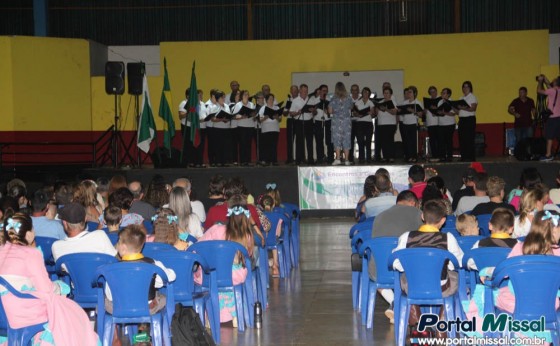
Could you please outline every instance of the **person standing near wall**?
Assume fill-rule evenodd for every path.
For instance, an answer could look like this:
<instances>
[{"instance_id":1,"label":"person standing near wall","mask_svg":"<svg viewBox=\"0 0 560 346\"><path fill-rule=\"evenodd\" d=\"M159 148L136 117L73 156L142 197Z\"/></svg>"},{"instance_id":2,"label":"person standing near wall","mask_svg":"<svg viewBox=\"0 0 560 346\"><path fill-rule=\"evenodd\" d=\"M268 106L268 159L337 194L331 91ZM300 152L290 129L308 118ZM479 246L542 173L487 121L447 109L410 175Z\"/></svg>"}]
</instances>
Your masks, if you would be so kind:
<instances>
[{"instance_id":1,"label":"person standing near wall","mask_svg":"<svg viewBox=\"0 0 560 346\"><path fill-rule=\"evenodd\" d=\"M293 164L294 160L293 146L294 142L295 125L295 121L294 116L290 115L289 110L291 110L287 107L284 112L285 115L287 115L286 127L287 159L286 164ZM286 102L291 102L298 97L299 93L299 89L297 85L292 85L290 88L290 92L288 98Z\"/></svg>"},{"instance_id":2,"label":"person standing near wall","mask_svg":"<svg viewBox=\"0 0 560 346\"><path fill-rule=\"evenodd\" d=\"M353 162L354 158L354 154L356 138L356 134L357 124L356 125L357 118L353 117L351 120L352 127L351 128L351 143L348 160L352 162ZM357 84L353 84L350 89L350 92L352 100L355 103L361 98L359 86Z\"/></svg>"},{"instance_id":3,"label":"person standing near wall","mask_svg":"<svg viewBox=\"0 0 560 346\"><path fill-rule=\"evenodd\" d=\"M438 162L439 160L438 156L439 152L438 133L438 115L431 112L434 110L430 110L425 104L425 118L424 122L426 126L428 132L429 140L429 145L431 156L430 162ZM430 86L428 90L429 97L434 100L438 98L438 94L436 86Z\"/></svg>"},{"instance_id":4,"label":"person standing near wall","mask_svg":"<svg viewBox=\"0 0 560 346\"><path fill-rule=\"evenodd\" d=\"M515 117L514 124L516 144L526 138L533 137L533 120L536 110L534 100L528 97L527 96L527 88L523 86L519 88L519 97L513 100L508 107L508 113Z\"/></svg>"},{"instance_id":5,"label":"person standing near wall","mask_svg":"<svg viewBox=\"0 0 560 346\"><path fill-rule=\"evenodd\" d=\"M313 156L313 117L312 110L309 108L308 101L309 103L308 88L307 84L301 84L299 88L299 96L293 100L290 110L290 115L295 116L296 156L296 164L313 164L314 161ZM307 148L307 161L305 152Z\"/></svg>"},{"instance_id":6,"label":"person standing near wall","mask_svg":"<svg viewBox=\"0 0 560 346\"><path fill-rule=\"evenodd\" d=\"M441 92L441 99L438 104L438 136L439 156L440 162L451 162L453 159L453 137L456 125L455 112L449 105L446 111L442 106L448 102L452 94L452 90L449 88L443 88Z\"/></svg>"},{"instance_id":7,"label":"person standing near wall","mask_svg":"<svg viewBox=\"0 0 560 346\"><path fill-rule=\"evenodd\" d=\"M547 104L549 112L549 116L545 126L545 138L547 139L546 156L540 159L543 161L549 161L553 160L552 151L552 146L554 139L560 139L560 77L557 77L551 84L544 75L537 76L538 83L537 90L538 94L545 95L547 96ZM549 89L545 89L544 84L553 86Z\"/></svg>"},{"instance_id":8,"label":"person standing near wall","mask_svg":"<svg viewBox=\"0 0 560 346\"><path fill-rule=\"evenodd\" d=\"M361 97L358 101L354 102L354 108L357 112L355 116L356 120L355 119L356 135L358 144L359 160L359 164L372 163L372 153L371 148L373 133L373 123L371 115L374 107L373 103L370 99L371 91L368 87L364 87L361 93ZM360 114L364 112L368 112L365 114Z\"/></svg>"},{"instance_id":9,"label":"person standing near wall","mask_svg":"<svg viewBox=\"0 0 560 346\"><path fill-rule=\"evenodd\" d=\"M396 119L397 108L388 109L384 106L380 107L376 107L374 113L377 117L377 124L375 133L376 135L376 149L379 148L379 155L383 154L383 162L390 163L394 163L395 153L395 147L394 136L396 131L397 117ZM383 88L383 95L384 101L393 101L393 90L389 87ZM375 159L381 160L380 156Z\"/></svg>"}]
</instances>

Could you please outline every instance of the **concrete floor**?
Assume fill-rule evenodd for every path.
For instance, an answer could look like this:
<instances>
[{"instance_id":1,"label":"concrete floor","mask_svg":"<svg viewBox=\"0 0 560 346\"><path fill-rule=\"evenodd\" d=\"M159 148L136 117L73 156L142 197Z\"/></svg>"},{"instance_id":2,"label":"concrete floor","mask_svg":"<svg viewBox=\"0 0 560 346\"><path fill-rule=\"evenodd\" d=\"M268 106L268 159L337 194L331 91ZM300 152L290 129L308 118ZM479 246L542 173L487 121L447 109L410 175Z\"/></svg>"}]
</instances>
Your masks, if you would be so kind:
<instances>
[{"instance_id":1,"label":"concrete floor","mask_svg":"<svg viewBox=\"0 0 560 346\"><path fill-rule=\"evenodd\" d=\"M271 280L269 291L269 307L263 317L263 329L249 329L242 333L238 333L237 329L222 327L221 332L222 345L394 345L394 329L383 313L388 306L382 298L378 299L375 313L373 330L368 330L361 325L360 314L352 309L351 290L350 251L348 231L353 223L352 219L338 218L336 219L305 219L301 221L301 251L300 268L292 270L289 278Z\"/></svg>"}]
</instances>

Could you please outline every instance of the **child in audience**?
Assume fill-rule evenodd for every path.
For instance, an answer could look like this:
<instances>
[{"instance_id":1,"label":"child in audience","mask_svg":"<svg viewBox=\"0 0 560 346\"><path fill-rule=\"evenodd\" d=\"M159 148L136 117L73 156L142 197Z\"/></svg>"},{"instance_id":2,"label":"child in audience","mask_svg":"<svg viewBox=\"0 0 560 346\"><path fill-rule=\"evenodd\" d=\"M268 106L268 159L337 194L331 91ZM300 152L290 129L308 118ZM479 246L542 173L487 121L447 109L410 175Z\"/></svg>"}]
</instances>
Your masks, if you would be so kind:
<instances>
[{"instance_id":1,"label":"child in audience","mask_svg":"<svg viewBox=\"0 0 560 346\"><path fill-rule=\"evenodd\" d=\"M260 201L260 206L264 212L272 212L275 206L275 202L273 198L269 195L263 195ZM278 253L276 249L272 249L272 260L269 259L269 266L271 266L271 275L274 277L279 277L280 273L279 272ZM277 237L281 236L282 229L282 225L283 221L279 220L277 227L275 231Z\"/></svg>"},{"instance_id":2,"label":"child in audience","mask_svg":"<svg viewBox=\"0 0 560 346\"><path fill-rule=\"evenodd\" d=\"M275 206L282 207L284 207L282 205L280 193L276 183L269 183L266 185L267 193L267 194L273 198L275 203Z\"/></svg>"},{"instance_id":3,"label":"child in audience","mask_svg":"<svg viewBox=\"0 0 560 346\"><path fill-rule=\"evenodd\" d=\"M185 251L190 244L188 240L189 233L180 231L178 225L178 219L173 210L166 208L162 208L152 217L154 228L154 232L153 241L164 243L174 246L178 251Z\"/></svg>"},{"instance_id":4,"label":"child in audience","mask_svg":"<svg viewBox=\"0 0 560 346\"><path fill-rule=\"evenodd\" d=\"M459 263L462 263L463 253L455 237L449 233L441 233L440 230L446 220L446 205L440 200L431 200L424 205L422 216L425 223L416 231L406 232L399 237L397 246L393 251L409 248L416 248L420 247L437 248L450 251L456 257ZM442 293L445 298L452 295L458 290L458 273L454 270L453 265L449 262L448 269L442 272ZM413 305L410 312L409 325L417 325L421 314L419 306ZM401 287L406 293L408 285L404 274L401 278ZM395 270L403 271L403 267L398 260L394 261L393 266ZM441 320L444 309L440 310L440 318ZM442 334L437 337L446 336Z\"/></svg>"},{"instance_id":5,"label":"child in audience","mask_svg":"<svg viewBox=\"0 0 560 346\"><path fill-rule=\"evenodd\" d=\"M104 214L104 218L108 233L109 232L119 232L122 219L122 214L121 209L115 206L110 206L105 209Z\"/></svg>"},{"instance_id":6,"label":"child in audience","mask_svg":"<svg viewBox=\"0 0 560 346\"><path fill-rule=\"evenodd\" d=\"M141 225L133 225L127 226L119 231L119 240L116 245L119 256L122 262L141 262L154 264L162 269L166 274L170 282L174 281L176 277L175 272L171 269L166 268L162 263L156 260L143 256L141 252L146 240L146 229ZM166 304L166 297L160 293L157 289L163 287L163 283L162 278L156 275L155 279L153 280L149 291L149 295L147 298L151 315L163 309ZM108 285L105 291L106 296L105 303L106 312L112 313L113 309L112 296Z\"/></svg>"},{"instance_id":7,"label":"child in audience","mask_svg":"<svg viewBox=\"0 0 560 346\"><path fill-rule=\"evenodd\" d=\"M467 214L462 214L457 217L456 222L456 228L461 236L479 236L479 228L477 219L475 216Z\"/></svg>"},{"instance_id":8,"label":"child in audience","mask_svg":"<svg viewBox=\"0 0 560 346\"><path fill-rule=\"evenodd\" d=\"M534 188L524 192L521 198L520 207L520 214L515 217L513 236L515 238L526 236L531 228L531 224L533 220L535 212L543 210L544 205L542 201L545 197L545 193L542 189L538 188Z\"/></svg>"},{"instance_id":9,"label":"child in audience","mask_svg":"<svg viewBox=\"0 0 560 346\"><path fill-rule=\"evenodd\" d=\"M511 234L513 233L514 223L515 216L511 210L504 208L496 208L492 214L489 224L489 229L491 232L491 236L481 240L474 244L473 248L484 247L500 247L513 248L517 243L516 239L511 238Z\"/></svg>"},{"instance_id":10,"label":"child in audience","mask_svg":"<svg viewBox=\"0 0 560 346\"><path fill-rule=\"evenodd\" d=\"M228 201L228 208L227 210L228 220L226 225L220 224L216 224L209 228L199 240L199 242L215 240L228 240L238 242L246 248L250 256L253 256L254 246L254 242L252 230L254 222L247 206L246 198L242 195L232 195ZM220 322L224 322L233 321L234 327L236 327L237 319L234 296L232 292L219 292L220 308ZM236 256L233 263L232 278L233 285L238 285L245 281L247 274L247 270L241 256ZM202 284L202 274L200 270L195 273L195 280L198 284Z\"/></svg>"}]
</instances>

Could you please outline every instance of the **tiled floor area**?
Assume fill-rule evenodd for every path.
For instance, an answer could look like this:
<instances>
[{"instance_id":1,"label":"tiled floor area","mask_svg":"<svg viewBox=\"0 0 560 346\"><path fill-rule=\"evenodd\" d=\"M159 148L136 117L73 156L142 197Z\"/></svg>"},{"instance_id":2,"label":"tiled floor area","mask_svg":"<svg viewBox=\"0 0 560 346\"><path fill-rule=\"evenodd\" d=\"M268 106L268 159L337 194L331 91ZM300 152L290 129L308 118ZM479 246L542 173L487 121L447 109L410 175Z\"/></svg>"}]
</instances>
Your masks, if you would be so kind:
<instances>
[{"instance_id":1,"label":"tiled floor area","mask_svg":"<svg viewBox=\"0 0 560 346\"><path fill-rule=\"evenodd\" d=\"M374 320L374 330L369 330L361 326L360 316L358 312L353 311L351 297L350 246L347 232L353 223L352 219L336 218L338 219L309 219L301 221L301 251L300 268L292 271L290 277L285 279L272 279L269 291L269 308L263 315L263 328L259 330L249 329L244 333L238 333L236 329L221 328L222 345L394 345L393 328L383 313L387 306L383 299L378 299Z\"/></svg>"}]
</instances>

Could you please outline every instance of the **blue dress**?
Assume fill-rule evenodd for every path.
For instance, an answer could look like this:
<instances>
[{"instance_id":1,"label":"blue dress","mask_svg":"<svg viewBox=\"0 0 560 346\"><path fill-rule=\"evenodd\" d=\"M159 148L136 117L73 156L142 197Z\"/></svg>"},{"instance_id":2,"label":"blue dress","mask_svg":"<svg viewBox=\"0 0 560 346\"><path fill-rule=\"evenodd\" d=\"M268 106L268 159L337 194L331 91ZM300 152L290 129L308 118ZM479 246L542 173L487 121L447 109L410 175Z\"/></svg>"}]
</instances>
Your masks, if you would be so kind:
<instances>
[{"instance_id":1,"label":"blue dress","mask_svg":"<svg viewBox=\"0 0 560 346\"><path fill-rule=\"evenodd\" d=\"M333 111L333 116L331 122L332 143L335 149L349 150L351 146L351 110L354 104L351 98L347 96L348 97L342 99L335 97L331 100L330 105Z\"/></svg>"}]
</instances>

